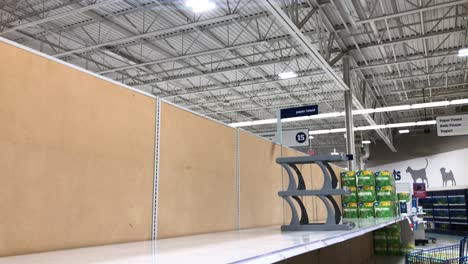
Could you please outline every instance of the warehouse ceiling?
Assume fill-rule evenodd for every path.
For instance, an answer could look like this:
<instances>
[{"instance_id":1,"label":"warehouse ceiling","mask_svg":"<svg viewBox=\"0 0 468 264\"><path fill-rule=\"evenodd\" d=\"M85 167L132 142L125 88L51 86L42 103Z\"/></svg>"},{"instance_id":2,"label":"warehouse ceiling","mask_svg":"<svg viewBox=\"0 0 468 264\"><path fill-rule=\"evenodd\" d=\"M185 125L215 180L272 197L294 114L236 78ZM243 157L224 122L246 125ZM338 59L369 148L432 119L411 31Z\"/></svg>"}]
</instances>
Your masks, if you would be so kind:
<instances>
[{"instance_id":1,"label":"warehouse ceiling","mask_svg":"<svg viewBox=\"0 0 468 264\"><path fill-rule=\"evenodd\" d=\"M215 8L198 13L184 1L112 0L91 1L27 0L1 0L0 5L0 36L168 100L202 114L226 123L232 123L276 118L277 109L318 103L320 113L344 112L344 90L352 89L354 109L383 107L468 98L467 58L457 56L459 49L466 47L468 0L236 0L199 0L194 2L212 2ZM432 108L354 115L354 127L431 120L440 115L466 112L467 108L462 106L445 106ZM307 128L313 130L345 128L343 116L284 123L284 128ZM311 145L316 152L345 151L345 139L341 133L315 135ZM363 139L382 140L391 148L395 129L357 131L357 142ZM275 123L243 128L256 133L274 131ZM350 84L342 83L343 59L348 59L350 67ZM297 77L282 80L277 74L294 71Z\"/></svg>"}]
</instances>

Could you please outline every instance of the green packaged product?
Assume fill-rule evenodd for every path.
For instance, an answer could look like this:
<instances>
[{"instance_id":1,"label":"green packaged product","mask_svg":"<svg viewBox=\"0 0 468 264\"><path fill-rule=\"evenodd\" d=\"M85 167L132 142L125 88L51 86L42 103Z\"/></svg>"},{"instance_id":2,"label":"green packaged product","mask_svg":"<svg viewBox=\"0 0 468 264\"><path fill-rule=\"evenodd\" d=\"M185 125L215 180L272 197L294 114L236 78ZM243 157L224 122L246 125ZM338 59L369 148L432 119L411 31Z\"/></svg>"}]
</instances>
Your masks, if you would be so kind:
<instances>
[{"instance_id":1,"label":"green packaged product","mask_svg":"<svg viewBox=\"0 0 468 264\"><path fill-rule=\"evenodd\" d=\"M357 192L357 188L355 187L343 187L343 189L348 191L351 193L345 194L343 196L343 202L348 202L346 203L354 202L354 203L358 202Z\"/></svg>"},{"instance_id":2,"label":"green packaged product","mask_svg":"<svg viewBox=\"0 0 468 264\"><path fill-rule=\"evenodd\" d=\"M374 203L375 217L381 218L388 217L393 217L394 215L394 210L393 203L388 201L386 201L380 202L378 201Z\"/></svg>"},{"instance_id":3,"label":"green packaged product","mask_svg":"<svg viewBox=\"0 0 468 264\"><path fill-rule=\"evenodd\" d=\"M376 201L376 197L375 188L374 186L359 186L358 189L357 193L358 195L358 201L361 202L372 202Z\"/></svg>"},{"instance_id":4,"label":"green packaged product","mask_svg":"<svg viewBox=\"0 0 468 264\"><path fill-rule=\"evenodd\" d=\"M408 192L400 192L396 195L398 196L398 201L404 201L409 202L410 200L410 196Z\"/></svg>"},{"instance_id":5,"label":"green packaged product","mask_svg":"<svg viewBox=\"0 0 468 264\"><path fill-rule=\"evenodd\" d=\"M363 202L359 203L359 218L372 218L375 216L374 213L374 203L361 203Z\"/></svg>"},{"instance_id":6,"label":"green packaged product","mask_svg":"<svg viewBox=\"0 0 468 264\"><path fill-rule=\"evenodd\" d=\"M380 187L383 186L394 186L394 178L392 173L388 171L381 171L375 173L375 185Z\"/></svg>"},{"instance_id":7,"label":"green packaged product","mask_svg":"<svg viewBox=\"0 0 468 264\"><path fill-rule=\"evenodd\" d=\"M356 185L356 181L355 172L351 171L347 171L349 172L342 172L341 175L342 186L353 187L357 186Z\"/></svg>"},{"instance_id":8,"label":"green packaged product","mask_svg":"<svg viewBox=\"0 0 468 264\"><path fill-rule=\"evenodd\" d=\"M374 245L385 245L386 248L387 245L386 234L380 234L374 233Z\"/></svg>"},{"instance_id":9,"label":"green packaged product","mask_svg":"<svg viewBox=\"0 0 468 264\"><path fill-rule=\"evenodd\" d=\"M374 231L374 235L380 235L386 237L386 233L387 233L386 229L382 228L378 229Z\"/></svg>"},{"instance_id":10,"label":"green packaged product","mask_svg":"<svg viewBox=\"0 0 468 264\"><path fill-rule=\"evenodd\" d=\"M387 254L391 256L398 256L402 254L400 247L400 246L399 242L398 244L388 244L387 247Z\"/></svg>"},{"instance_id":11,"label":"green packaged product","mask_svg":"<svg viewBox=\"0 0 468 264\"><path fill-rule=\"evenodd\" d=\"M408 244L402 243L404 244L401 244L400 248L402 256L403 255L405 255L414 251L415 247L414 244L406 243Z\"/></svg>"},{"instance_id":12,"label":"green packaged product","mask_svg":"<svg viewBox=\"0 0 468 264\"><path fill-rule=\"evenodd\" d=\"M373 172L369 170L362 170L364 171L359 171L356 173L357 181L357 186L375 186L375 176Z\"/></svg>"},{"instance_id":13,"label":"green packaged product","mask_svg":"<svg viewBox=\"0 0 468 264\"><path fill-rule=\"evenodd\" d=\"M374 247L374 251L375 255L382 256L386 256L387 254L387 246L385 245L375 245Z\"/></svg>"},{"instance_id":14,"label":"green packaged product","mask_svg":"<svg viewBox=\"0 0 468 264\"><path fill-rule=\"evenodd\" d=\"M395 199L395 194L394 187L390 186L383 186L381 187L376 187L376 200L379 201L394 201Z\"/></svg>"},{"instance_id":15,"label":"green packaged product","mask_svg":"<svg viewBox=\"0 0 468 264\"><path fill-rule=\"evenodd\" d=\"M385 231L387 234L394 233L400 233L401 229L400 225L397 223L390 225L386 227L385 226Z\"/></svg>"},{"instance_id":16,"label":"green packaged product","mask_svg":"<svg viewBox=\"0 0 468 264\"><path fill-rule=\"evenodd\" d=\"M359 217L358 210L358 204L356 203L345 203L347 202L343 203L343 218L357 218Z\"/></svg>"},{"instance_id":17,"label":"green packaged product","mask_svg":"<svg viewBox=\"0 0 468 264\"><path fill-rule=\"evenodd\" d=\"M400 245L401 240L401 236L400 232L390 232L392 233L387 233L386 237L387 239L387 244L395 244Z\"/></svg>"}]
</instances>

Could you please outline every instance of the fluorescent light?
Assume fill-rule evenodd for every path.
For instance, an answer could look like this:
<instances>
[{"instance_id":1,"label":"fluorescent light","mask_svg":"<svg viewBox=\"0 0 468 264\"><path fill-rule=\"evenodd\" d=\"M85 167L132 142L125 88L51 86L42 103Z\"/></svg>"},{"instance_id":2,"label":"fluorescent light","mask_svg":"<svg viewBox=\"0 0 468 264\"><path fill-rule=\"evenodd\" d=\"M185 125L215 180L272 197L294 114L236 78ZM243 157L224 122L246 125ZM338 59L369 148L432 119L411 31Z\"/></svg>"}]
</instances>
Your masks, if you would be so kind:
<instances>
[{"instance_id":1,"label":"fluorescent light","mask_svg":"<svg viewBox=\"0 0 468 264\"><path fill-rule=\"evenodd\" d=\"M386 125L372 125L370 126L364 126L355 128L356 131L360 131L371 130L383 129L386 128Z\"/></svg>"},{"instance_id":2,"label":"fluorescent light","mask_svg":"<svg viewBox=\"0 0 468 264\"><path fill-rule=\"evenodd\" d=\"M401 111L415 109L419 109L437 107L441 107L451 105L463 105L468 104L468 99L456 99L458 100L433 102L417 104L409 105L401 105L397 106L383 107L372 109L361 109L353 111L353 115L367 114L377 112L386 112ZM345 112L331 112L327 113L323 113L316 115L301 117L290 118L286 119L282 119L282 122L289 122L319 119L333 118L338 117L345 116ZM234 127L251 126L269 124L273 124L277 122L277 119L267 119L263 120L249 121L229 124ZM374 128L369 128L367 129L359 129L362 130L368 130ZM412 124L407 126L413 126Z\"/></svg>"},{"instance_id":3,"label":"fluorescent light","mask_svg":"<svg viewBox=\"0 0 468 264\"><path fill-rule=\"evenodd\" d=\"M326 129L328 130L321 130L309 131L309 134L312 135L327 134L331 133L330 130Z\"/></svg>"},{"instance_id":4,"label":"fluorescent light","mask_svg":"<svg viewBox=\"0 0 468 264\"><path fill-rule=\"evenodd\" d=\"M215 8L216 5L212 2L208 0L186 0L185 4L192 9L193 12L198 13L208 11Z\"/></svg>"},{"instance_id":5,"label":"fluorescent light","mask_svg":"<svg viewBox=\"0 0 468 264\"><path fill-rule=\"evenodd\" d=\"M310 116L299 116L301 117L297 117L287 118L282 120L282 123L293 122L308 120L310 119Z\"/></svg>"},{"instance_id":6,"label":"fluorescent light","mask_svg":"<svg viewBox=\"0 0 468 264\"><path fill-rule=\"evenodd\" d=\"M285 79L296 78L298 76L297 73L296 73L292 71L291 72L287 72L279 73L278 75L280 79Z\"/></svg>"},{"instance_id":7,"label":"fluorescent light","mask_svg":"<svg viewBox=\"0 0 468 264\"><path fill-rule=\"evenodd\" d=\"M436 120L432 120L428 121L420 121L416 123L416 126L433 125L437 123Z\"/></svg>"},{"instance_id":8,"label":"fluorescent light","mask_svg":"<svg viewBox=\"0 0 468 264\"><path fill-rule=\"evenodd\" d=\"M405 134L410 132L411 131L407 129L405 130L399 130L399 134Z\"/></svg>"},{"instance_id":9,"label":"fluorescent light","mask_svg":"<svg viewBox=\"0 0 468 264\"><path fill-rule=\"evenodd\" d=\"M458 52L458 57L464 57L468 56L468 48L462 48L464 49L460 49Z\"/></svg>"},{"instance_id":10,"label":"fluorescent light","mask_svg":"<svg viewBox=\"0 0 468 264\"><path fill-rule=\"evenodd\" d=\"M358 110L353 110L352 113L353 115L368 114L373 113L377 110L373 109L362 109Z\"/></svg>"},{"instance_id":11,"label":"fluorescent light","mask_svg":"<svg viewBox=\"0 0 468 264\"><path fill-rule=\"evenodd\" d=\"M410 127L415 126L418 124L415 122L408 122L404 123L390 124L386 125L387 128L393 128L406 127Z\"/></svg>"},{"instance_id":12,"label":"fluorescent light","mask_svg":"<svg viewBox=\"0 0 468 264\"><path fill-rule=\"evenodd\" d=\"M450 104L453 105L464 104L468 104L468 99L456 99L458 100L454 100L450 101Z\"/></svg>"},{"instance_id":13,"label":"fluorescent light","mask_svg":"<svg viewBox=\"0 0 468 264\"><path fill-rule=\"evenodd\" d=\"M415 104L411 105L411 108L414 109L428 108L435 107L446 106L450 105L450 102L448 101L440 101L438 102L431 102L427 103Z\"/></svg>"},{"instance_id":14,"label":"fluorescent light","mask_svg":"<svg viewBox=\"0 0 468 264\"><path fill-rule=\"evenodd\" d=\"M409 127L412 126L420 126L433 125L437 123L436 120L427 120L429 121L410 122L402 123L398 123L382 125L365 126L359 127L355 127L354 130L356 131L373 130L389 128ZM310 136L311 135L322 134L339 133L347 130L344 128L338 128L334 129L318 130L313 131L309 131Z\"/></svg>"},{"instance_id":15,"label":"fluorescent light","mask_svg":"<svg viewBox=\"0 0 468 264\"><path fill-rule=\"evenodd\" d=\"M330 133L331 133L346 132L346 128L340 128L336 129L330 129Z\"/></svg>"},{"instance_id":16,"label":"fluorescent light","mask_svg":"<svg viewBox=\"0 0 468 264\"><path fill-rule=\"evenodd\" d=\"M313 139L315 138L311 135L310 134L309 139Z\"/></svg>"},{"instance_id":17,"label":"fluorescent light","mask_svg":"<svg viewBox=\"0 0 468 264\"><path fill-rule=\"evenodd\" d=\"M367 140L363 140L362 143L363 144L371 144L371 141Z\"/></svg>"},{"instance_id":18,"label":"fluorescent light","mask_svg":"<svg viewBox=\"0 0 468 264\"><path fill-rule=\"evenodd\" d=\"M412 109L410 105L399 105L397 106L383 107L377 108L376 107L375 112L385 112L400 111Z\"/></svg>"},{"instance_id":19,"label":"fluorescent light","mask_svg":"<svg viewBox=\"0 0 468 264\"><path fill-rule=\"evenodd\" d=\"M248 121L235 123L231 123L230 126L235 127L256 126L255 125L273 124L277 122L277 119L263 119L265 120Z\"/></svg>"},{"instance_id":20,"label":"fluorescent light","mask_svg":"<svg viewBox=\"0 0 468 264\"><path fill-rule=\"evenodd\" d=\"M330 118L335 117L344 116L344 112L329 112L331 113L326 113L310 116L309 119L319 119Z\"/></svg>"}]
</instances>

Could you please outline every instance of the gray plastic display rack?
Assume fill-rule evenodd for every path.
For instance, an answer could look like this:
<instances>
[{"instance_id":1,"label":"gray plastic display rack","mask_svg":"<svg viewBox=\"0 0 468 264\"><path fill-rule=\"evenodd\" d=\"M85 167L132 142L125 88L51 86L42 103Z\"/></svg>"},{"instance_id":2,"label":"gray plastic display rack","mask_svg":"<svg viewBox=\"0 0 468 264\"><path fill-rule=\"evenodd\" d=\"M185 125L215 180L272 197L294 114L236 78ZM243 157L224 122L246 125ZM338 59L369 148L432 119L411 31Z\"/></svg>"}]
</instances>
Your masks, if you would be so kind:
<instances>
[{"instance_id":1,"label":"gray plastic display rack","mask_svg":"<svg viewBox=\"0 0 468 264\"><path fill-rule=\"evenodd\" d=\"M350 222L346 223L341 223L342 219L341 211L333 195L339 195L346 194L346 190L338 189L338 178L328 162L353 160L351 155L318 155L316 156L284 157L277 158L276 163L280 164L287 172L289 180L289 184L286 190L278 193L279 196L286 200L291 209L292 217L290 224L281 226L281 231L305 231L318 230L322 231L327 230L349 230L354 228L354 223ZM310 223L306 209L300 197L301 196L317 196L325 205L327 209L327 218L325 223ZM303 176L297 165L300 164L313 164L317 164L321 169L323 173L324 183L321 189L313 189L307 190L305 184ZM298 213L292 199L294 199L299 206L301 211L301 216L299 220Z\"/></svg>"}]
</instances>

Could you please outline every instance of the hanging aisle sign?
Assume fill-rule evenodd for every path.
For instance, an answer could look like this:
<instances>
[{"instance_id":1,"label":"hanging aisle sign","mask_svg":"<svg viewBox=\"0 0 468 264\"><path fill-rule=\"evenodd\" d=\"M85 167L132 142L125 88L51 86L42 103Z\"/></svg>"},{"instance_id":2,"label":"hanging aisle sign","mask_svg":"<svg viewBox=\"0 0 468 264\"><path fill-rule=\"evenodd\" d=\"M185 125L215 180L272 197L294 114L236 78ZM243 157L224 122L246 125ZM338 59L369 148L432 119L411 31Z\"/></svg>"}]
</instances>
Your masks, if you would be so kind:
<instances>
[{"instance_id":1,"label":"hanging aisle sign","mask_svg":"<svg viewBox=\"0 0 468 264\"><path fill-rule=\"evenodd\" d=\"M293 108L281 109L280 113L281 119L287 118L298 117L316 115L318 114L318 105L310 105L308 106L295 107Z\"/></svg>"},{"instance_id":2,"label":"hanging aisle sign","mask_svg":"<svg viewBox=\"0 0 468 264\"><path fill-rule=\"evenodd\" d=\"M437 132L438 136L451 136L468 135L468 114L463 115L443 116L441 116L437 117Z\"/></svg>"},{"instance_id":3,"label":"hanging aisle sign","mask_svg":"<svg viewBox=\"0 0 468 264\"><path fill-rule=\"evenodd\" d=\"M302 129L288 130L282 131L282 141L283 145L291 147L294 147L309 146L309 130L305 128L306 129ZM277 142L276 137L276 133L272 132L267 132L265 133L258 133L257 135L265 138L271 141Z\"/></svg>"},{"instance_id":4,"label":"hanging aisle sign","mask_svg":"<svg viewBox=\"0 0 468 264\"><path fill-rule=\"evenodd\" d=\"M307 129L297 129L295 130L284 130L282 133L282 141L283 145L291 147L309 146L309 130Z\"/></svg>"}]
</instances>

